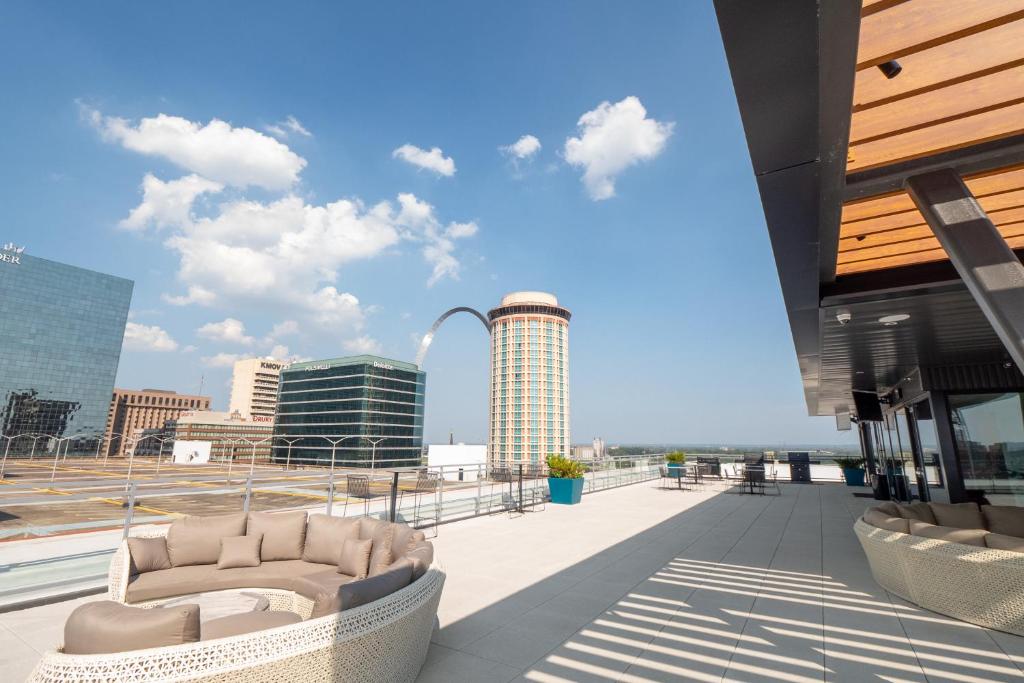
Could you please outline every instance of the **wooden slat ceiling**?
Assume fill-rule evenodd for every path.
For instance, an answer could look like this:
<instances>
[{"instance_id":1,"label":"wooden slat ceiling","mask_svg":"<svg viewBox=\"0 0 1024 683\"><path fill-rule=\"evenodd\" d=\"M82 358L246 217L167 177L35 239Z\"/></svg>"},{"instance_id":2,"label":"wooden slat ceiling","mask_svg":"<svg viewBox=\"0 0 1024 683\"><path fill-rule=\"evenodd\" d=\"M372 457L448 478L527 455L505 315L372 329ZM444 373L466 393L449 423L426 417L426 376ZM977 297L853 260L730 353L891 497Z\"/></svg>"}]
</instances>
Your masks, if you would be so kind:
<instances>
[{"instance_id":1,"label":"wooden slat ceiling","mask_svg":"<svg viewBox=\"0 0 1024 683\"><path fill-rule=\"evenodd\" d=\"M1024 0L864 0L851 123L847 173L853 173L1024 133ZM845 204L843 212L836 275L868 271L946 259L946 255L905 192ZM1013 248L1024 247L1024 169L1005 169L967 182ZM877 66L895 58L903 69L894 79L887 79Z\"/></svg>"}]
</instances>

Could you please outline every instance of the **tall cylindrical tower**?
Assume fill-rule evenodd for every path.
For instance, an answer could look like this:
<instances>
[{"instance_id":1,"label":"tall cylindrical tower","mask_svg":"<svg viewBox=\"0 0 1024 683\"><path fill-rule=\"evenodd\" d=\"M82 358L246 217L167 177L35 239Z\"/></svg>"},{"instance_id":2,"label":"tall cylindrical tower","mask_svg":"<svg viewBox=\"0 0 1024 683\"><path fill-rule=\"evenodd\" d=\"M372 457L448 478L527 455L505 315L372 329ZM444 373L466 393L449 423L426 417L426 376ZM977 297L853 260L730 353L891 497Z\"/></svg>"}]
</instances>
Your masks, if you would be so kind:
<instances>
[{"instance_id":1,"label":"tall cylindrical tower","mask_svg":"<svg viewBox=\"0 0 1024 683\"><path fill-rule=\"evenodd\" d=\"M553 453L568 457L570 453L570 409L568 382L568 332L570 312L559 305L555 295L541 292L524 291L511 293L503 297L499 306L489 311L488 317L491 324L491 357L488 459L491 465L542 464L547 455Z\"/></svg>"}]
</instances>

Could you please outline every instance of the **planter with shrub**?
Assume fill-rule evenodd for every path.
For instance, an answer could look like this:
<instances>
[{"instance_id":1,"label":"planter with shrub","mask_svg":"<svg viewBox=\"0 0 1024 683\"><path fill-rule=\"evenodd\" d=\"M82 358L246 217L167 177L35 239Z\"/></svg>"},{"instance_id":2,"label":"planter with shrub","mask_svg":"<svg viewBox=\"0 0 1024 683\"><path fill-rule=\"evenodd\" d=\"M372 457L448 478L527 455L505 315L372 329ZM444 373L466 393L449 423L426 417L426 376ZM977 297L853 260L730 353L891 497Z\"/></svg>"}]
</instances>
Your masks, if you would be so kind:
<instances>
[{"instance_id":1,"label":"planter with shrub","mask_svg":"<svg viewBox=\"0 0 1024 683\"><path fill-rule=\"evenodd\" d=\"M548 455L547 460L549 475L548 481L551 503L556 504L574 505L581 502L584 479L584 469L582 463L557 455Z\"/></svg>"},{"instance_id":2,"label":"planter with shrub","mask_svg":"<svg viewBox=\"0 0 1024 683\"><path fill-rule=\"evenodd\" d=\"M849 486L865 486L865 481L864 458L858 457L850 457L846 458L834 458L835 463L841 468L845 482Z\"/></svg>"}]
</instances>

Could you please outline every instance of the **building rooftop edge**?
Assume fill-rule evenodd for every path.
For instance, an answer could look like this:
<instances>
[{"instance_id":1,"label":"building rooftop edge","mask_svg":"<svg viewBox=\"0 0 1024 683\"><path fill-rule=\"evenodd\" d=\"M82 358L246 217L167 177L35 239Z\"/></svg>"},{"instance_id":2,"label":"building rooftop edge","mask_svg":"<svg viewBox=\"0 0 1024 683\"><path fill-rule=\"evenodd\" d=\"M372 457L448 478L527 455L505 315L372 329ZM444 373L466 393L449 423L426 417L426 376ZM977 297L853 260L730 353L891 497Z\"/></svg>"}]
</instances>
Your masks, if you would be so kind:
<instances>
[{"instance_id":1,"label":"building rooftop edge","mask_svg":"<svg viewBox=\"0 0 1024 683\"><path fill-rule=\"evenodd\" d=\"M376 362L391 366L397 369L415 372L421 371L416 364L374 355L364 354L354 356L315 360L293 363L287 366L284 370L296 370L309 369L314 366L323 365L333 367L371 363Z\"/></svg>"}]
</instances>

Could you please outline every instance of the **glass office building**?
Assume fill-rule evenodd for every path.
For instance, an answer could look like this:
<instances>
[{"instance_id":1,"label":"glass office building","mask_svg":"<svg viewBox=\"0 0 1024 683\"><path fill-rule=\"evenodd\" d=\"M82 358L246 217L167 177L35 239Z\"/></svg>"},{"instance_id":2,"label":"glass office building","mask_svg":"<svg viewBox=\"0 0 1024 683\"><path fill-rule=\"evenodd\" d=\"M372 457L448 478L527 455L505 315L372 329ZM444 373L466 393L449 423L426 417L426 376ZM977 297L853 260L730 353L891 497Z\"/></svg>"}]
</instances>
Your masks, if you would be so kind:
<instances>
[{"instance_id":1,"label":"glass office building","mask_svg":"<svg viewBox=\"0 0 1024 683\"><path fill-rule=\"evenodd\" d=\"M78 437L63 444L71 453L95 445L104 432L133 288L133 281L26 255L10 248L0 250L0 419L0 432L4 437L0 449L10 448L10 454L42 452L56 448L60 437Z\"/></svg>"},{"instance_id":2,"label":"glass office building","mask_svg":"<svg viewBox=\"0 0 1024 683\"><path fill-rule=\"evenodd\" d=\"M383 468L420 465L421 460L425 387L425 374L414 364L367 355L352 357L295 363L282 370L274 428L274 461L278 462L330 464L333 455L337 467L370 467Z\"/></svg>"}]
</instances>

